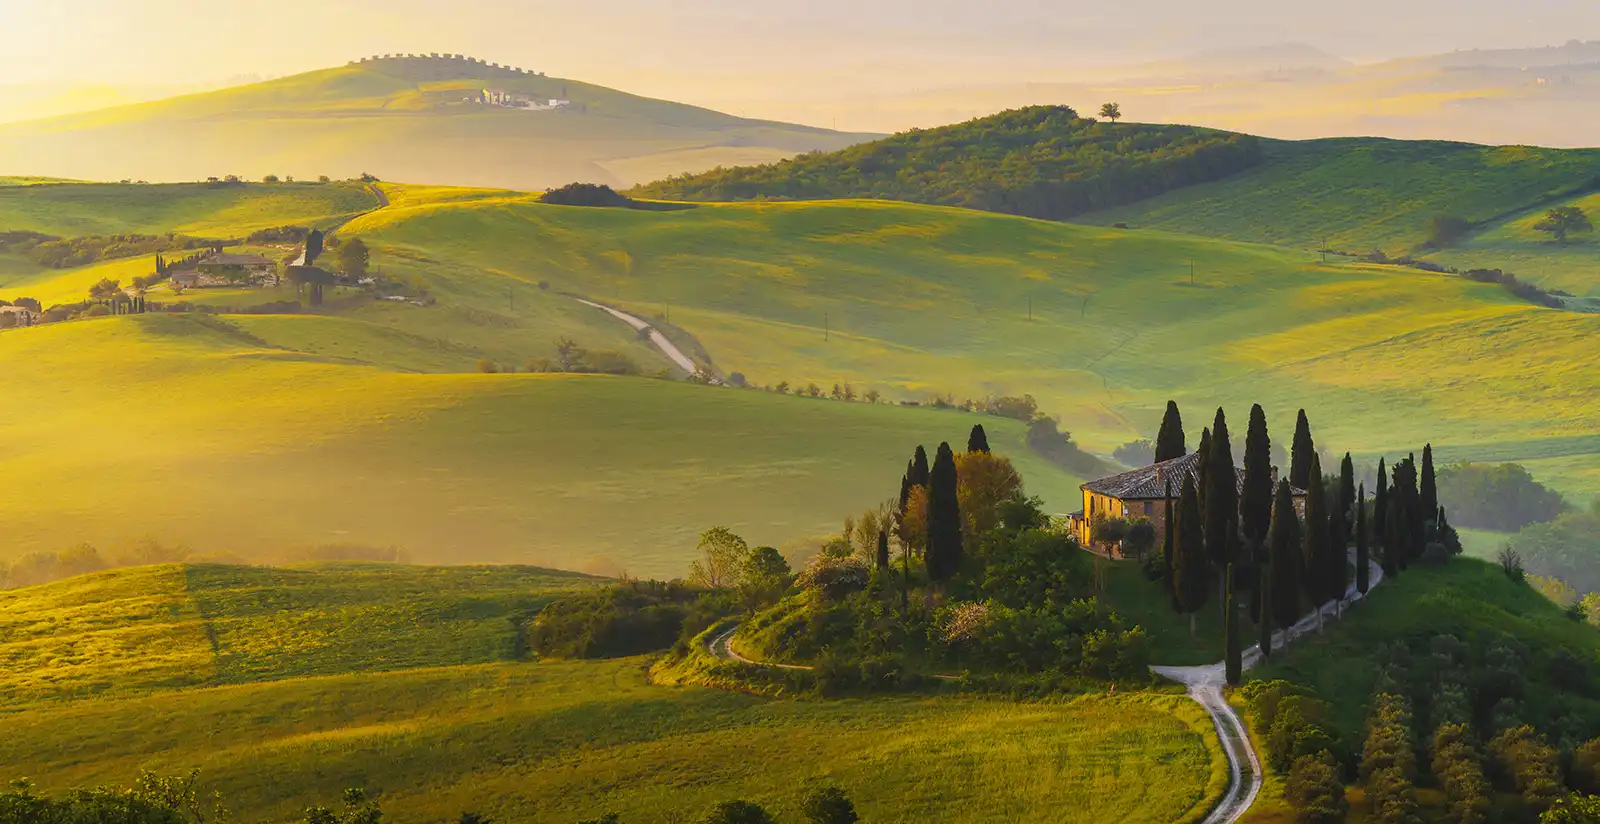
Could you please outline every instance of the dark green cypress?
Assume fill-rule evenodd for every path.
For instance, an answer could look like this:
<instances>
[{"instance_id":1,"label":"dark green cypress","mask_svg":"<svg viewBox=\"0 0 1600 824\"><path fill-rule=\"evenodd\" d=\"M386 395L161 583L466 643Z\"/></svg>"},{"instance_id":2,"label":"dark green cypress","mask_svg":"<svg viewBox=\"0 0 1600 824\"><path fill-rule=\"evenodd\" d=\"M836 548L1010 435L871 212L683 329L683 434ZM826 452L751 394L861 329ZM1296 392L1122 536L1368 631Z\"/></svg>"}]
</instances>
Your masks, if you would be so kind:
<instances>
[{"instance_id":1,"label":"dark green cypress","mask_svg":"<svg viewBox=\"0 0 1600 824\"><path fill-rule=\"evenodd\" d=\"M1165 485L1165 497L1163 501L1164 517L1163 542L1163 582L1168 591L1171 600L1177 610L1178 599L1174 585L1175 526L1175 517L1176 503L1173 499L1171 478L1167 477Z\"/></svg>"},{"instance_id":2,"label":"dark green cypress","mask_svg":"<svg viewBox=\"0 0 1600 824\"><path fill-rule=\"evenodd\" d=\"M1419 494L1420 496L1419 509L1426 521L1436 521L1439 508L1436 477L1431 443L1425 445L1421 470Z\"/></svg>"},{"instance_id":3,"label":"dark green cypress","mask_svg":"<svg viewBox=\"0 0 1600 824\"><path fill-rule=\"evenodd\" d=\"M1290 482L1295 488L1304 490L1309 488L1312 458L1316 453L1307 416L1304 409L1300 409L1291 446L1291 462L1289 478Z\"/></svg>"},{"instance_id":4,"label":"dark green cypress","mask_svg":"<svg viewBox=\"0 0 1600 824\"><path fill-rule=\"evenodd\" d=\"M1258 618L1258 625L1259 637L1258 643L1263 659L1269 659L1272 652L1272 644L1273 626L1271 609L1261 609ZM1260 593L1260 599L1263 604L1271 604L1271 564L1262 564L1259 568L1256 590Z\"/></svg>"},{"instance_id":5,"label":"dark green cypress","mask_svg":"<svg viewBox=\"0 0 1600 824\"><path fill-rule=\"evenodd\" d=\"M1234 566L1230 563L1226 568L1224 604L1225 660L1225 673L1228 685L1238 686L1242 679L1242 653L1238 623L1238 610L1234 595Z\"/></svg>"},{"instance_id":6,"label":"dark green cypress","mask_svg":"<svg viewBox=\"0 0 1600 824\"><path fill-rule=\"evenodd\" d=\"M1269 589L1272 596L1272 621L1283 628L1292 627L1299 617L1301 588L1299 568L1300 550L1299 521L1288 479L1279 481L1274 500L1273 521L1268 538L1269 563L1272 573Z\"/></svg>"},{"instance_id":7,"label":"dark green cypress","mask_svg":"<svg viewBox=\"0 0 1600 824\"><path fill-rule=\"evenodd\" d=\"M1192 475L1186 475L1181 487L1177 520L1177 538L1175 542L1173 567L1174 591L1179 612L1190 615L1191 635L1194 631L1195 615L1204 607L1210 593L1209 562L1206 556L1202 518L1195 479Z\"/></svg>"},{"instance_id":8,"label":"dark green cypress","mask_svg":"<svg viewBox=\"0 0 1600 824\"><path fill-rule=\"evenodd\" d=\"M1203 505L1207 553L1219 570L1233 563L1237 555L1239 507L1237 470L1234 465L1229 434L1224 411L1219 407L1212 430L1211 441L1204 480L1205 498Z\"/></svg>"},{"instance_id":9,"label":"dark green cypress","mask_svg":"<svg viewBox=\"0 0 1600 824\"><path fill-rule=\"evenodd\" d=\"M914 462L908 460L907 470L903 476L897 501L897 512L900 519L904 518L912 489L916 486L912 479L915 472Z\"/></svg>"},{"instance_id":10,"label":"dark green cypress","mask_svg":"<svg viewBox=\"0 0 1600 824\"><path fill-rule=\"evenodd\" d=\"M930 469L927 454L922 445L918 445L915 451L912 466L912 482L916 485L925 487L929 484L930 476Z\"/></svg>"},{"instance_id":11,"label":"dark green cypress","mask_svg":"<svg viewBox=\"0 0 1600 824\"><path fill-rule=\"evenodd\" d=\"M1330 522L1326 487L1320 469L1320 458L1313 453L1310 464L1309 485L1305 508L1305 532L1303 537L1302 576L1302 586L1308 602L1317 609L1331 597L1331 588L1328 579L1330 544Z\"/></svg>"},{"instance_id":12,"label":"dark green cypress","mask_svg":"<svg viewBox=\"0 0 1600 824\"><path fill-rule=\"evenodd\" d=\"M1205 427L1202 431L1199 447L1197 449L1198 458L1195 471L1197 487L1198 502L1203 513L1206 492L1205 479L1207 475L1207 469L1212 441L1210 427Z\"/></svg>"},{"instance_id":13,"label":"dark green cypress","mask_svg":"<svg viewBox=\"0 0 1600 824\"><path fill-rule=\"evenodd\" d=\"M1271 456L1271 445L1264 409L1257 403L1251 410L1244 455L1244 485L1239 509L1241 530L1254 562L1264 562L1266 536L1271 524L1273 491Z\"/></svg>"},{"instance_id":14,"label":"dark green cypress","mask_svg":"<svg viewBox=\"0 0 1600 824\"><path fill-rule=\"evenodd\" d=\"M1348 540L1354 533L1354 511L1356 503L1356 486L1352 456L1347 452L1341 462L1339 487L1335 517L1339 519L1341 526L1341 531L1348 547Z\"/></svg>"},{"instance_id":15,"label":"dark green cypress","mask_svg":"<svg viewBox=\"0 0 1600 824\"><path fill-rule=\"evenodd\" d=\"M1407 547L1409 531L1404 510L1404 498L1400 483L1404 463L1402 460L1393 470L1394 486L1385 497L1386 503L1382 516L1384 524L1384 532L1382 566L1386 576L1396 576L1406 566Z\"/></svg>"},{"instance_id":16,"label":"dark green cypress","mask_svg":"<svg viewBox=\"0 0 1600 824\"><path fill-rule=\"evenodd\" d=\"M890 561L888 532L885 530L880 530L878 537L876 560L876 566L879 571L886 571L889 569Z\"/></svg>"},{"instance_id":17,"label":"dark green cypress","mask_svg":"<svg viewBox=\"0 0 1600 824\"><path fill-rule=\"evenodd\" d=\"M967 452L973 452L990 453L990 448L984 428L981 424L975 424L972 428L967 447Z\"/></svg>"},{"instance_id":18,"label":"dark green cypress","mask_svg":"<svg viewBox=\"0 0 1600 824\"><path fill-rule=\"evenodd\" d=\"M1373 543L1380 549L1386 545L1385 532L1387 514L1388 480L1384 459L1380 457L1377 472L1377 485L1374 491L1372 534Z\"/></svg>"},{"instance_id":19,"label":"dark green cypress","mask_svg":"<svg viewBox=\"0 0 1600 824\"><path fill-rule=\"evenodd\" d=\"M1154 461L1158 463L1188 455L1180 412L1175 401L1169 400L1161 426L1156 440Z\"/></svg>"},{"instance_id":20,"label":"dark green cypress","mask_svg":"<svg viewBox=\"0 0 1600 824\"><path fill-rule=\"evenodd\" d=\"M1370 564L1369 539L1366 518L1365 488L1363 483L1360 489L1355 507L1356 515L1355 533L1356 537L1356 569L1355 573L1357 590L1364 596L1370 589Z\"/></svg>"},{"instance_id":21,"label":"dark green cypress","mask_svg":"<svg viewBox=\"0 0 1600 824\"><path fill-rule=\"evenodd\" d=\"M948 443L940 443L929 477L929 494L927 548L925 554L929 577L936 582L948 581L959 569L962 561L961 517L958 497L957 474L953 452Z\"/></svg>"}]
</instances>

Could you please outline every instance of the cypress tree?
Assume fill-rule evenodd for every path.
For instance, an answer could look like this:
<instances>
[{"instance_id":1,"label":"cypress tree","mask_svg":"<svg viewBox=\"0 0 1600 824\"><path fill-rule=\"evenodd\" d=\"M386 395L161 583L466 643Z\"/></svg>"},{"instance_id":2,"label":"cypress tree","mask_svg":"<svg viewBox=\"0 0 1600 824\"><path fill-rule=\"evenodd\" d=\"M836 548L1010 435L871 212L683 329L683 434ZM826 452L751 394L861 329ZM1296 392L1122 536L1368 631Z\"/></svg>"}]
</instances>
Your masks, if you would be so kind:
<instances>
[{"instance_id":1,"label":"cypress tree","mask_svg":"<svg viewBox=\"0 0 1600 824\"><path fill-rule=\"evenodd\" d=\"M1176 609L1178 601L1174 587L1173 574L1175 547L1175 515L1176 503L1173 499L1171 478L1167 477L1165 484L1163 544L1163 582Z\"/></svg>"},{"instance_id":2,"label":"cypress tree","mask_svg":"<svg viewBox=\"0 0 1600 824\"><path fill-rule=\"evenodd\" d=\"M1224 411L1219 407L1214 423L1204 479L1205 497L1203 505L1207 553L1219 570L1228 567L1236 558L1235 547L1238 541L1238 478L1232 455L1230 439Z\"/></svg>"},{"instance_id":3,"label":"cypress tree","mask_svg":"<svg viewBox=\"0 0 1600 824\"><path fill-rule=\"evenodd\" d=\"M1240 519L1243 536L1255 562L1264 561L1266 536L1271 524L1273 491L1270 438L1268 433L1266 417L1262 407L1257 403L1251 410L1244 455L1244 484L1240 506Z\"/></svg>"},{"instance_id":4,"label":"cypress tree","mask_svg":"<svg viewBox=\"0 0 1600 824\"><path fill-rule=\"evenodd\" d=\"M1269 659L1272 651L1272 644L1273 626L1271 609L1261 609L1257 619L1258 623L1259 638L1258 645L1263 659ZM1262 564L1259 568L1256 589L1263 604L1271 604L1271 564Z\"/></svg>"},{"instance_id":5,"label":"cypress tree","mask_svg":"<svg viewBox=\"0 0 1600 824\"><path fill-rule=\"evenodd\" d=\"M1169 400L1161 426L1156 440L1154 462L1159 463L1184 456L1188 453L1179 409L1175 401Z\"/></svg>"},{"instance_id":6,"label":"cypress tree","mask_svg":"<svg viewBox=\"0 0 1600 824\"><path fill-rule=\"evenodd\" d=\"M314 264L315 260L322 252L324 236L320 230L312 229L307 236L305 246L305 265L310 266Z\"/></svg>"},{"instance_id":7,"label":"cypress tree","mask_svg":"<svg viewBox=\"0 0 1600 824\"><path fill-rule=\"evenodd\" d=\"M967 448L967 453L978 452L987 454L991 452L984 427L980 424L975 424L970 432Z\"/></svg>"},{"instance_id":8,"label":"cypress tree","mask_svg":"<svg viewBox=\"0 0 1600 824\"><path fill-rule=\"evenodd\" d=\"M1335 514L1341 527L1346 546L1354 531L1354 510L1356 503L1356 485L1352 458L1348 451L1341 462L1340 473L1340 483Z\"/></svg>"},{"instance_id":9,"label":"cypress tree","mask_svg":"<svg viewBox=\"0 0 1600 824\"><path fill-rule=\"evenodd\" d=\"M1377 472L1377 485L1374 491L1374 518L1372 526L1372 536L1374 544L1380 548L1386 545L1385 532L1387 512L1388 480L1384 459L1380 457Z\"/></svg>"},{"instance_id":10,"label":"cypress tree","mask_svg":"<svg viewBox=\"0 0 1600 824\"><path fill-rule=\"evenodd\" d=\"M930 469L927 454L923 446L919 444L916 448L912 465L912 481L915 485L924 487L928 486L930 479Z\"/></svg>"},{"instance_id":11,"label":"cypress tree","mask_svg":"<svg viewBox=\"0 0 1600 824\"><path fill-rule=\"evenodd\" d=\"M1300 580L1299 567L1300 549L1299 522L1288 480L1283 478L1279 483L1274 500L1273 520L1268 537L1268 548L1272 573L1269 588L1271 595L1271 621L1284 628L1292 627L1299 617L1300 607Z\"/></svg>"},{"instance_id":12,"label":"cypress tree","mask_svg":"<svg viewBox=\"0 0 1600 824\"><path fill-rule=\"evenodd\" d=\"M1326 485L1320 470L1320 458L1313 453L1310 464L1309 487L1305 505L1306 521L1303 539L1302 584L1308 602L1318 610L1331 596L1331 588L1329 579L1330 523Z\"/></svg>"},{"instance_id":13,"label":"cypress tree","mask_svg":"<svg viewBox=\"0 0 1600 824\"><path fill-rule=\"evenodd\" d=\"M927 548L925 554L929 577L936 582L948 581L960 567L962 560L961 518L957 487L957 475L953 452L948 443L941 443L930 471Z\"/></svg>"},{"instance_id":14,"label":"cypress tree","mask_svg":"<svg viewBox=\"0 0 1600 824\"><path fill-rule=\"evenodd\" d=\"M1369 590L1370 568L1369 538L1366 521L1365 488L1363 483L1360 489L1356 504L1356 525L1355 529L1356 541L1356 569L1355 574L1357 591L1364 597Z\"/></svg>"},{"instance_id":15,"label":"cypress tree","mask_svg":"<svg viewBox=\"0 0 1600 824\"><path fill-rule=\"evenodd\" d=\"M1289 481L1295 488L1304 490L1309 488L1311 469L1311 459L1316 452L1305 410L1301 409L1298 414L1295 430L1291 446L1291 463Z\"/></svg>"},{"instance_id":16,"label":"cypress tree","mask_svg":"<svg viewBox=\"0 0 1600 824\"><path fill-rule=\"evenodd\" d=\"M1211 431L1209 427L1203 428L1199 446L1197 450L1198 458L1195 473L1196 477L1198 502L1203 513L1206 489L1205 482L1212 440Z\"/></svg>"},{"instance_id":17,"label":"cypress tree","mask_svg":"<svg viewBox=\"0 0 1600 824\"><path fill-rule=\"evenodd\" d=\"M1178 611L1189 615L1192 636L1195 628L1195 615L1204 607L1210 591L1209 578L1210 565L1206 556L1202 518L1195 479L1192 475L1185 475L1181 489L1176 523L1178 535L1175 542L1173 566L1173 589Z\"/></svg>"},{"instance_id":18,"label":"cypress tree","mask_svg":"<svg viewBox=\"0 0 1600 824\"><path fill-rule=\"evenodd\" d=\"M911 492L915 485L912 479L915 469L913 463L908 460L907 469L902 478L899 495L897 501L897 511L899 519L904 520Z\"/></svg>"},{"instance_id":19,"label":"cypress tree","mask_svg":"<svg viewBox=\"0 0 1600 824\"><path fill-rule=\"evenodd\" d=\"M889 542L888 532L885 530L880 530L878 534L878 539L876 557L876 566L879 571L887 571L890 565Z\"/></svg>"},{"instance_id":20,"label":"cypress tree","mask_svg":"<svg viewBox=\"0 0 1600 824\"><path fill-rule=\"evenodd\" d=\"M1385 497L1385 508L1381 515L1384 525L1382 568L1386 576L1396 576L1404 567L1407 550L1406 546L1409 533L1404 512L1403 494L1398 485L1403 461L1394 467L1395 486Z\"/></svg>"},{"instance_id":21,"label":"cypress tree","mask_svg":"<svg viewBox=\"0 0 1600 824\"><path fill-rule=\"evenodd\" d=\"M1239 634L1237 605L1234 598L1233 565L1229 564L1226 569L1226 577L1224 601L1225 663L1226 680L1229 685L1237 686L1242 679L1242 652Z\"/></svg>"},{"instance_id":22,"label":"cypress tree","mask_svg":"<svg viewBox=\"0 0 1600 824\"><path fill-rule=\"evenodd\" d=\"M1427 521L1434 521L1439 508L1436 477L1431 443L1425 445L1421 470L1419 496L1419 510Z\"/></svg>"}]
</instances>

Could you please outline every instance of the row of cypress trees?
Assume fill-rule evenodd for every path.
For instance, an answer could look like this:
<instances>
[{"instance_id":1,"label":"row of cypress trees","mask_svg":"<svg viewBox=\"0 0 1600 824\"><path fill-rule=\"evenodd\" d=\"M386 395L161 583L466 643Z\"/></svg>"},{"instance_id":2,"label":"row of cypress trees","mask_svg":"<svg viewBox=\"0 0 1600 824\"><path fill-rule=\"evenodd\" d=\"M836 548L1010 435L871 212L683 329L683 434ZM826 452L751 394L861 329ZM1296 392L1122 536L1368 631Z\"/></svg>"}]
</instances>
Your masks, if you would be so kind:
<instances>
[{"instance_id":1,"label":"row of cypress trees","mask_svg":"<svg viewBox=\"0 0 1600 824\"><path fill-rule=\"evenodd\" d=\"M1182 478L1176 507L1167 506L1164 552L1165 578L1175 610L1194 618L1217 589L1223 598L1229 680L1237 682L1241 654L1234 588L1249 588L1251 615L1258 627L1262 652L1270 656L1273 628L1292 626L1307 610L1342 600L1350 586L1349 547L1353 538L1356 546L1355 586L1364 595L1369 588L1370 541L1381 545L1385 575L1397 574L1423 555L1432 530L1441 531L1448 526L1438 502L1431 446L1425 447L1420 472L1413 457L1395 466L1393 488L1388 485L1380 459L1372 530L1367 522L1366 489L1356 487L1352 457L1345 454L1335 480L1325 475L1305 411L1299 410L1291 448L1288 478L1274 479L1266 414L1259 404L1252 406L1245 442L1243 483L1238 479L1225 411L1219 408L1211 427L1202 431L1198 471ZM1170 400L1156 444L1157 463L1186 455L1179 407ZM1295 505L1295 490L1306 492L1303 520ZM1165 497L1173 499L1170 479Z\"/></svg>"},{"instance_id":2,"label":"row of cypress trees","mask_svg":"<svg viewBox=\"0 0 1600 824\"><path fill-rule=\"evenodd\" d=\"M926 544L923 548L923 559L930 579L936 582L946 582L960 569L964 556L957 472L954 453L947 441L939 445L931 467L925 450L921 445L917 447L902 479L896 515L901 523L906 519L913 488L922 487L927 497L926 522ZM969 436L967 451L989 453L990 449L985 431L981 424L974 426ZM887 534L880 535L880 557L887 559ZM909 547L904 558L906 577L909 581Z\"/></svg>"}]
</instances>

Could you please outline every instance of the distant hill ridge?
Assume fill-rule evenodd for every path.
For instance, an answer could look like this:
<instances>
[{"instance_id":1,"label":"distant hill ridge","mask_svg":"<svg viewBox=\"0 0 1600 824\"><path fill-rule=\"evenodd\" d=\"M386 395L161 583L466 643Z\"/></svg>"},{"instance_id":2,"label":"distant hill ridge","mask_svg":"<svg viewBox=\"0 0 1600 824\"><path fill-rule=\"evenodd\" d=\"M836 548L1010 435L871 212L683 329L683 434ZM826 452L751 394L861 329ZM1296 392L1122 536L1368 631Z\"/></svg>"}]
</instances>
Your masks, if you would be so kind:
<instances>
[{"instance_id":1,"label":"distant hill ridge","mask_svg":"<svg viewBox=\"0 0 1600 824\"><path fill-rule=\"evenodd\" d=\"M733 168L677 177L637 188L639 195L666 199L709 200L873 198L972 208L1038 218L1059 219L1130 203L1190 185L1218 180L1256 166L1264 159L1259 140L1251 136L1188 126L1107 123L1082 117L1069 106L1038 106L1012 110L946 127L913 130L827 154L813 153L763 166Z\"/></svg>"}]
</instances>

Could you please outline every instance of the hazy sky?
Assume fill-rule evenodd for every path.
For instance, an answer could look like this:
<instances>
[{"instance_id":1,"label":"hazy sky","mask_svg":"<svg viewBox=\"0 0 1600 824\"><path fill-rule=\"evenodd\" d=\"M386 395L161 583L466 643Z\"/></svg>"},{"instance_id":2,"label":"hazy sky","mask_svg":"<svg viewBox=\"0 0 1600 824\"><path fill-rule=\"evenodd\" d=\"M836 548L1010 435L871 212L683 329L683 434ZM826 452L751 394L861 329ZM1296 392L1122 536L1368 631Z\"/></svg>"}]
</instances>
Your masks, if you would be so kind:
<instances>
[{"instance_id":1,"label":"hazy sky","mask_svg":"<svg viewBox=\"0 0 1600 824\"><path fill-rule=\"evenodd\" d=\"M400 51L460 52L645 93L693 100L734 87L815 83L820 94L834 87L897 89L915 85L1059 78L1075 66L1142 61L1233 47L1300 41L1357 60L1467 48L1558 44L1571 39L1600 39L1600 3L1595 0L1348 0L1336 3L1271 0L1095 0L790 0L313 0L0 0L0 83L45 81L210 82L241 74L279 75L334 65L364 54Z\"/></svg>"}]
</instances>

